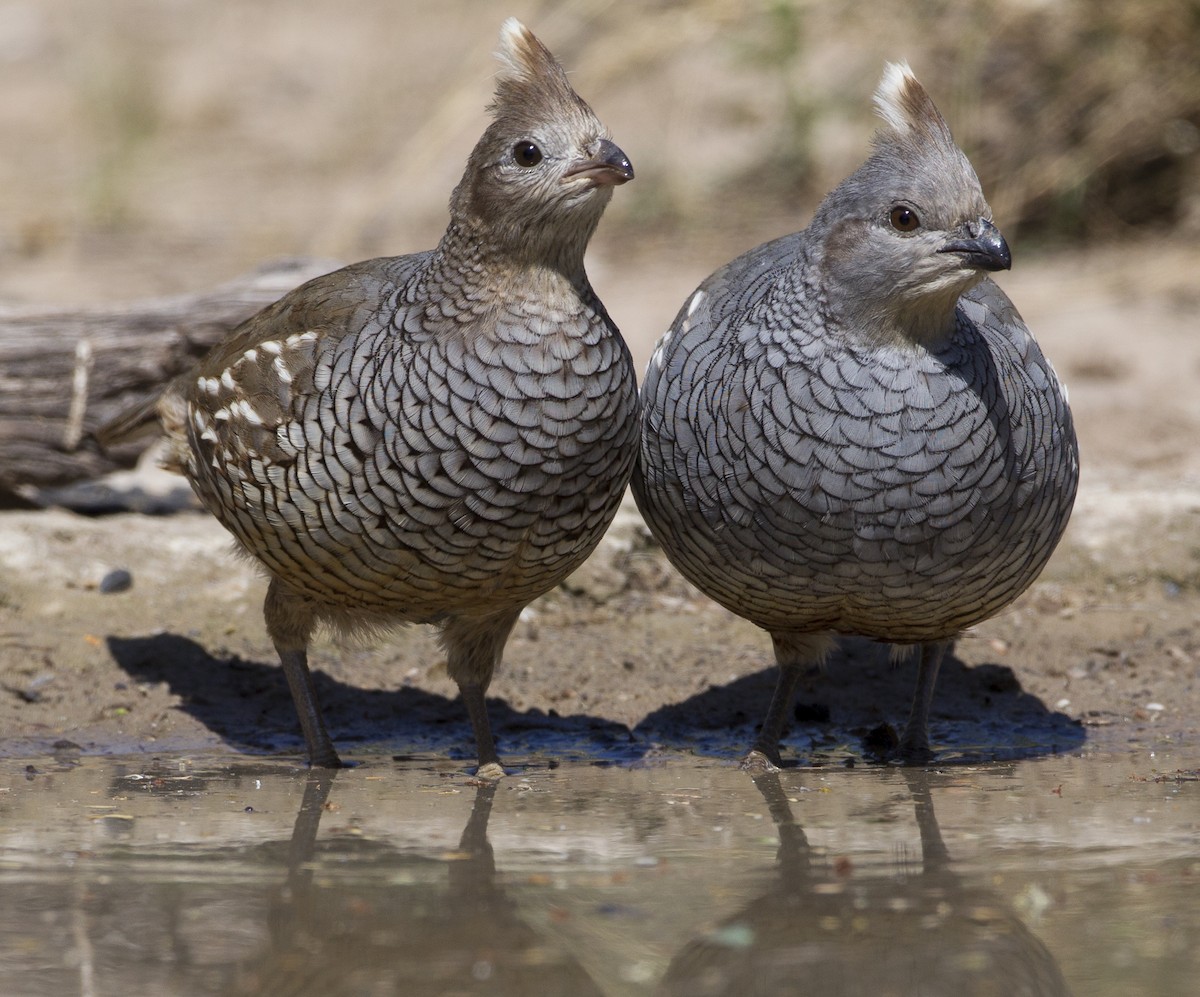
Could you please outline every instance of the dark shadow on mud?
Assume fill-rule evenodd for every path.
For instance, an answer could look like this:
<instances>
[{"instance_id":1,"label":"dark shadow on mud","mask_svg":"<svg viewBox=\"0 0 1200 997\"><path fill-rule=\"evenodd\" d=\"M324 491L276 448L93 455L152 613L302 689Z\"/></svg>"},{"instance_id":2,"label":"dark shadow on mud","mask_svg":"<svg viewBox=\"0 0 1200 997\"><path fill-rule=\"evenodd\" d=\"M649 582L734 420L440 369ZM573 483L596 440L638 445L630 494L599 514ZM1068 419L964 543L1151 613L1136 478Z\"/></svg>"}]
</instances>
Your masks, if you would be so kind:
<instances>
[{"instance_id":1,"label":"dark shadow on mud","mask_svg":"<svg viewBox=\"0 0 1200 997\"><path fill-rule=\"evenodd\" d=\"M800 684L790 726L781 745L784 764L819 765L872 757L883 727L901 731L908 717L916 679L916 659L892 663L887 645L854 638L844 640L823 669L814 667ZM1020 662L968 666L951 649L943 660L935 693L930 729L936 764L1025 758L1079 749L1086 739L1085 727L1020 688ZM749 748L770 699L777 676L774 666L665 706L649 714L633 731L637 739L698 753L740 759Z\"/></svg>"},{"instance_id":2,"label":"dark shadow on mud","mask_svg":"<svg viewBox=\"0 0 1200 997\"><path fill-rule=\"evenodd\" d=\"M116 663L137 682L164 682L181 701L181 709L239 751L304 754L304 745L294 707L281 669L277 664L214 656L194 641L171 633L135 638L107 637L107 645ZM356 745L368 746L372 753L384 750L401 756L429 754L474 761L474 740L462 701L415 688L366 689L338 681L318 669L313 674L321 706L335 744L353 757ZM565 716L540 710L516 711L500 700L489 699L488 709L502 760L533 756L549 761L600 757L615 762L636 760L643 752L624 725L584 715Z\"/></svg>"},{"instance_id":3,"label":"dark shadow on mud","mask_svg":"<svg viewBox=\"0 0 1200 997\"><path fill-rule=\"evenodd\" d=\"M489 711L502 759L587 760L605 764L653 764L662 752L680 751L736 761L748 750L774 687L773 666L653 711L633 730L594 715L515 710L502 700L489 699ZM304 746L282 671L277 664L214 656L192 640L171 633L137 638L107 638L114 660L137 682L164 682L181 700L181 708L239 751L303 754ZM870 760L881 727L901 728L906 720L917 671L913 662L890 663L886 646L848 639L823 670L815 670L801 683L792 723L781 747L785 764L818 765ZM1022 690L1015 670L999 663L968 667L951 650L941 668L930 728L937 764L1018 759L1079 749L1086 738L1083 726ZM400 756L430 754L472 761L475 745L461 701L412 687L366 689L341 682L318 670L314 672L318 695L336 745L353 755L356 743L372 753L384 750Z\"/></svg>"}]
</instances>

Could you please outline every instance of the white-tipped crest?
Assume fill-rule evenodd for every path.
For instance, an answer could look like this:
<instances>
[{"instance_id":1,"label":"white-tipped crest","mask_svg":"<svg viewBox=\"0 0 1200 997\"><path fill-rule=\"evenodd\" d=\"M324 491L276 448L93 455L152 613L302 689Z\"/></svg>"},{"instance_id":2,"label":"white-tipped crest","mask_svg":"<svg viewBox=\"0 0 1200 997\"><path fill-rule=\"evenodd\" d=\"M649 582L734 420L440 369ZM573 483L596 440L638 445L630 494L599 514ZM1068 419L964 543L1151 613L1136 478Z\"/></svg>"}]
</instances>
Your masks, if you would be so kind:
<instances>
[{"instance_id":1,"label":"white-tipped crest","mask_svg":"<svg viewBox=\"0 0 1200 997\"><path fill-rule=\"evenodd\" d=\"M499 75L501 83L506 80L519 83L549 76L561 77L565 83L565 75L552 54L526 26L513 16L504 21L501 27L498 47L494 55L503 64Z\"/></svg>"},{"instance_id":2,"label":"white-tipped crest","mask_svg":"<svg viewBox=\"0 0 1200 997\"><path fill-rule=\"evenodd\" d=\"M515 18L510 17L502 23L496 56L502 66L496 80L496 98L490 109L500 112L506 109L541 107L546 114L556 104L572 108L581 103L571 86L564 71L553 55L528 28Z\"/></svg>"},{"instance_id":3,"label":"white-tipped crest","mask_svg":"<svg viewBox=\"0 0 1200 997\"><path fill-rule=\"evenodd\" d=\"M887 63L882 78L874 94L874 103L876 111L893 131L903 133L912 130L912 100L909 95L913 89L921 87L907 62Z\"/></svg>"},{"instance_id":4,"label":"white-tipped crest","mask_svg":"<svg viewBox=\"0 0 1200 997\"><path fill-rule=\"evenodd\" d=\"M916 78L907 62L887 63L883 76L874 94L875 109L885 123L885 127L875 136L875 145L899 142L907 146L922 147L937 146L953 158L961 155L954 144L950 129L926 90Z\"/></svg>"},{"instance_id":5,"label":"white-tipped crest","mask_svg":"<svg viewBox=\"0 0 1200 997\"><path fill-rule=\"evenodd\" d=\"M527 75L529 71L529 59L528 54L529 40L532 36L528 29L515 17L509 17L502 24L499 37L499 46L495 53L496 58L504 64L505 71L513 75Z\"/></svg>"}]
</instances>

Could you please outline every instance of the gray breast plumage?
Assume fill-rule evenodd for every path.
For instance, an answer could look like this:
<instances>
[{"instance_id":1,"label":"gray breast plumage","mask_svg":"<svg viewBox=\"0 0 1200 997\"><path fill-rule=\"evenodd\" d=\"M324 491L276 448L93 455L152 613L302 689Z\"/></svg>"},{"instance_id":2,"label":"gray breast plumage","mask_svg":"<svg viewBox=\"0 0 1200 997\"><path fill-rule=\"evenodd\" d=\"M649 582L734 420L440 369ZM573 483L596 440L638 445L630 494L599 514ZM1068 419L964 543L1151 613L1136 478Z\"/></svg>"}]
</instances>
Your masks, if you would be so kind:
<instances>
[{"instance_id":1,"label":"gray breast plumage","mask_svg":"<svg viewBox=\"0 0 1200 997\"><path fill-rule=\"evenodd\" d=\"M707 300L693 298L659 348L643 388L647 425L635 488L643 512L683 574L728 608L772 631L836 631L901 642L942 639L986 618L1014 599L1043 568L1069 518L1078 476L1078 457L1070 414L1059 380L1006 296L988 280L961 298L952 335L934 346L864 343L793 325L771 313L769 296L710 315Z\"/></svg>"}]
</instances>

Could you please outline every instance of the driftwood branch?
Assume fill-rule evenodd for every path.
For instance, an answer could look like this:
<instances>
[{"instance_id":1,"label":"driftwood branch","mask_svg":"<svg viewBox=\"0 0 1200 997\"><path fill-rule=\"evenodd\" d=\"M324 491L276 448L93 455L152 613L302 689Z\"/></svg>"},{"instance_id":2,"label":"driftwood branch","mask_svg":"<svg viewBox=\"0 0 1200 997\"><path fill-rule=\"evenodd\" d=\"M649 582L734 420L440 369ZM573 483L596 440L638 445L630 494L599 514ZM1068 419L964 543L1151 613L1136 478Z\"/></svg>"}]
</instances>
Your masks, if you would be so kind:
<instances>
[{"instance_id":1,"label":"driftwood branch","mask_svg":"<svg viewBox=\"0 0 1200 997\"><path fill-rule=\"evenodd\" d=\"M0 507L22 503L21 493L30 489L59 487L132 465L145 444L126 445L104 454L88 443L87 434L119 413L149 398L173 377L187 369L240 322L306 280L337 266L329 261L297 259L271 265L208 292L88 310L0 309Z\"/></svg>"}]
</instances>

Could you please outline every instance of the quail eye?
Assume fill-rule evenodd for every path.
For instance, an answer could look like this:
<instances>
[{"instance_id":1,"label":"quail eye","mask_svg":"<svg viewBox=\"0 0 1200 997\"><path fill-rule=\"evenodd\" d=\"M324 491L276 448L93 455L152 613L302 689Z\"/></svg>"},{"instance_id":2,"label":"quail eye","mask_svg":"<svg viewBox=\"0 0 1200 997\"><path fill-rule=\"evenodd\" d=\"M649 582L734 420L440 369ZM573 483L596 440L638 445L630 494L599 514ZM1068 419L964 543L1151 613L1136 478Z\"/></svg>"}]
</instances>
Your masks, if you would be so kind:
<instances>
[{"instance_id":1,"label":"quail eye","mask_svg":"<svg viewBox=\"0 0 1200 997\"><path fill-rule=\"evenodd\" d=\"M905 206L896 206L891 211L889 220L893 228L900 232L911 232L920 227L920 220L915 211Z\"/></svg>"},{"instance_id":2,"label":"quail eye","mask_svg":"<svg viewBox=\"0 0 1200 997\"><path fill-rule=\"evenodd\" d=\"M519 166L527 168L535 166L542 160L543 156L537 145L530 141L526 140L517 143L513 148L513 155L516 162Z\"/></svg>"}]
</instances>

